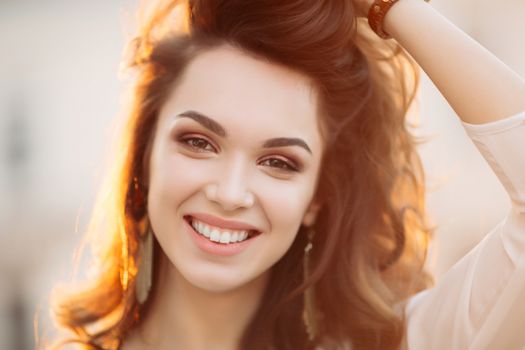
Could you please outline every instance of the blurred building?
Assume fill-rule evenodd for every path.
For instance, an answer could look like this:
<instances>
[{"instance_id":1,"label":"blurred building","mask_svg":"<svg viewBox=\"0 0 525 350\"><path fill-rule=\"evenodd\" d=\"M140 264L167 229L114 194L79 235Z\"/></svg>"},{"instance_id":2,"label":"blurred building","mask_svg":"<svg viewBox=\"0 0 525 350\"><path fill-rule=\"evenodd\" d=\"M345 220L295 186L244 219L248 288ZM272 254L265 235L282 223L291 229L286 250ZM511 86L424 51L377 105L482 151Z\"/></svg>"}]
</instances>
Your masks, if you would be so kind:
<instances>
[{"instance_id":1,"label":"blurred building","mask_svg":"<svg viewBox=\"0 0 525 350\"><path fill-rule=\"evenodd\" d=\"M0 191L0 349L26 350L34 348L33 319L36 311L40 309L45 323L48 313L47 296L53 284L70 277L73 251L80 239L89 215L97 187L103 174L106 151L111 143L114 119L120 113L124 84L118 80L117 73L129 23L137 2L128 1L2 0L0 6ZM509 206L503 189L465 134L456 116L428 79L424 78L419 104L421 119L419 134L430 139L420 150L428 177L428 202L430 214L438 228L429 263L438 278L490 230L502 218ZM525 2L518 0L493 1L485 0L433 0L432 4L455 23L473 36L519 73L525 77L525 47L520 33L525 33Z\"/></svg>"}]
</instances>

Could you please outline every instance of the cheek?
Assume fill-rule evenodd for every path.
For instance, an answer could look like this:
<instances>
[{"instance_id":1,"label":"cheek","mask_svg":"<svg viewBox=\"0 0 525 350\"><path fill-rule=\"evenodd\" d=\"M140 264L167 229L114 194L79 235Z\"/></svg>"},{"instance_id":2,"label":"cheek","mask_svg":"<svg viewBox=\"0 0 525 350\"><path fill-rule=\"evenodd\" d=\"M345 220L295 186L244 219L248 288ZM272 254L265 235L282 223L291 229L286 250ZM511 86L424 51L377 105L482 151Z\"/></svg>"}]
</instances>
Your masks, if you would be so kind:
<instances>
[{"instance_id":1,"label":"cheek","mask_svg":"<svg viewBox=\"0 0 525 350\"><path fill-rule=\"evenodd\" d=\"M272 179L265 179L259 186L259 196L262 205L270 222L272 230L277 230L283 233L289 233L295 235L300 225L306 210L311 201L314 189L314 181L306 178L299 182L289 181L284 181Z\"/></svg>"},{"instance_id":2,"label":"cheek","mask_svg":"<svg viewBox=\"0 0 525 350\"><path fill-rule=\"evenodd\" d=\"M205 181L204 177L207 172L204 166L204 162L197 162L186 157L180 154L174 154L169 156L159 157L161 156L152 157L150 168L150 177L148 199L152 210L165 208L166 205L171 208L177 205L200 189Z\"/></svg>"}]
</instances>

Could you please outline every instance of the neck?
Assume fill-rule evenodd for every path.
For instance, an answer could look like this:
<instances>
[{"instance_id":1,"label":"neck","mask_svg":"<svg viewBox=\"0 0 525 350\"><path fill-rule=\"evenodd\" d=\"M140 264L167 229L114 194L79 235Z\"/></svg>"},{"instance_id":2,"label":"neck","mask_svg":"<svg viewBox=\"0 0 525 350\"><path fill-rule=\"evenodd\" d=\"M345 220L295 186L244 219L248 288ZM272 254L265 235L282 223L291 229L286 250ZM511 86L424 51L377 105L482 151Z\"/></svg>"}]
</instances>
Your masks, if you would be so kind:
<instances>
[{"instance_id":1,"label":"neck","mask_svg":"<svg viewBox=\"0 0 525 350\"><path fill-rule=\"evenodd\" d=\"M258 308L267 280L267 274L237 289L225 292L212 292L200 289L184 279L167 258L163 255L159 269L159 284L154 295L150 295L151 305L149 310L137 332L139 337L148 348L163 349L211 349L216 350L229 349L238 349L244 331Z\"/></svg>"}]
</instances>

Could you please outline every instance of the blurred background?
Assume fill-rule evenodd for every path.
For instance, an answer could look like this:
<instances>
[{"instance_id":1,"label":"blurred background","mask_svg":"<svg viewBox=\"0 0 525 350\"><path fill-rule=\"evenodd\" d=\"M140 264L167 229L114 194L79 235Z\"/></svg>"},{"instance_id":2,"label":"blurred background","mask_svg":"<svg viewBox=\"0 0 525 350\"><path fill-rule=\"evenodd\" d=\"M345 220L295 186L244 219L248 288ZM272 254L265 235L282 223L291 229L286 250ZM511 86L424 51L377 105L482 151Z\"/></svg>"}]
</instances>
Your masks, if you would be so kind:
<instances>
[{"instance_id":1,"label":"blurred background","mask_svg":"<svg viewBox=\"0 0 525 350\"><path fill-rule=\"evenodd\" d=\"M89 1L61 0L0 0L0 349L26 350L34 348L34 315L40 309L40 321L45 329L49 322L47 298L53 284L69 279L72 273L73 251L79 243L87 223L97 188L104 173L107 150L112 143L115 118L121 114L126 83L117 76L124 46L133 27L133 15L138 2L129 0L93 0ZM427 174L429 215L438 227L428 263L437 280L503 218L509 205L502 187L466 135L457 117L429 80L423 76L419 101L420 125L418 134L430 140L419 149ZM494 53L521 75L525 77L525 2L521 0L433 0L432 5Z\"/></svg>"}]
</instances>

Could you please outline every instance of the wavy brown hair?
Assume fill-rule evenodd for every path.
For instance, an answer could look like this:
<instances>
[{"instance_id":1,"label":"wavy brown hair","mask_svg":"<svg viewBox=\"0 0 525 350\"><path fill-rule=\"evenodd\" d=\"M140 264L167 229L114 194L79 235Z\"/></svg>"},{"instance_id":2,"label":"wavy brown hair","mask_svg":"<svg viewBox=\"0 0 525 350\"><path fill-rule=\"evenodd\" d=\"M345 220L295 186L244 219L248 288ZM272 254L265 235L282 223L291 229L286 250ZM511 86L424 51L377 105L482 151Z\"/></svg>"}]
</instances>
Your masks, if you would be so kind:
<instances>
[{"instance_id":1,"label":"wavy brown hair","mask_svg":"<svg viewBox=\"0 0 525 350\"><path fill-rule=\"evenodd\" d=\"M273 268L270 283L257 312L245 331L240 345L242 349L306 349L321 345L323 349L340 349L351 343L354 349L395 349L400 346L405 332L403 301L431 284L431 277L423 269L430 232L426 223L424 203L423 172L416 149L416 141L409 130L406 116L417 89L418 72L413 62L395 41L381 41L358 19L352 0L198 0L187 2L173 0L159 2L144 11L139 34L132 42L126 63L136 72L130 109L120 148L121 156L115 164L102 199L98 200L88 236L97 247L98 275L84 284L57 288L52 297L52 310L57 324L70 331L71 336L59 340L54 346L74 342L87 349L117 349L130 331L140 323L149 303L138 305L134 293L135 277L139 268L138 240L143 231L147 214L143 207L133 207L137 186L147 192L147 173L148 153L160 108L192 59L200 53L222 45L229 45L248 55L290 68L309 77L318 96L319 119L325 146L316 198L322 206L316 221L311 275L304 281L302 263L306 234L299 234L290 249ZM317 337L310 342L302 320L303 294L306 288L314 289L316 317L319 327Z\"/></svg>"}]
</instances>

